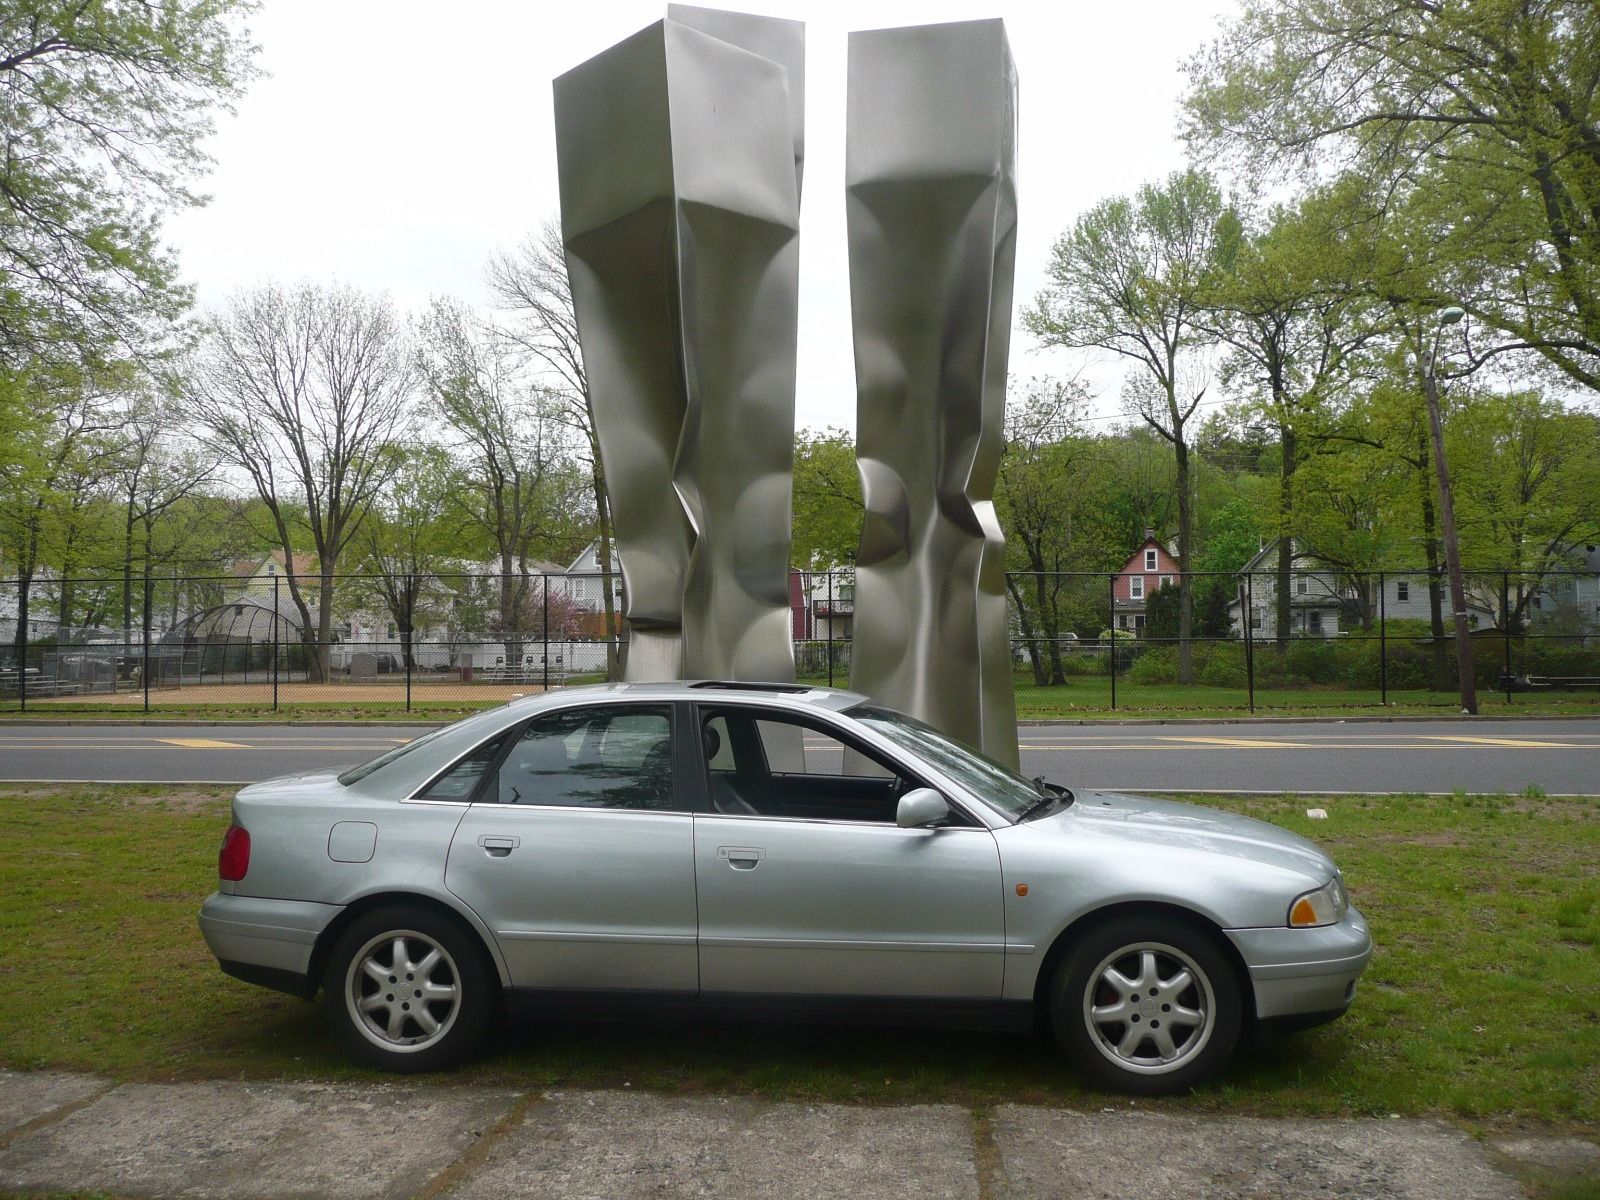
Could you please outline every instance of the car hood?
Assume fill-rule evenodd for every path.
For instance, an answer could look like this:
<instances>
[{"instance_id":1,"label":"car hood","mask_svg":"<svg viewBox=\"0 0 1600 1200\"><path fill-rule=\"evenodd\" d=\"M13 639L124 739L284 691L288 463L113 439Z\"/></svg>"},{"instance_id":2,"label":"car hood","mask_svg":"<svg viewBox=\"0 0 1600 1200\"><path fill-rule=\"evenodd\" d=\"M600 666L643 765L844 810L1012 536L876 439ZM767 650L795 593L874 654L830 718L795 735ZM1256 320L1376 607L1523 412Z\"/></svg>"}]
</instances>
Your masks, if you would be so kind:
<instances>
[{"instance_id":1,"label":"car hood","mask_svg":"<svg viewBox=\"0 0 1600 1200\"><path fill-rule=\"evenodd\" d=\"M1312 841L1264 821L1187 803L1108 792L1081 792L1074 804L1029 824L1045 832L1078 838L1103 838L1132 846L1165 846L1264 863L1305 874L1320 882L1335 872L1331 858Z\"/></svg>"}]
</instances>

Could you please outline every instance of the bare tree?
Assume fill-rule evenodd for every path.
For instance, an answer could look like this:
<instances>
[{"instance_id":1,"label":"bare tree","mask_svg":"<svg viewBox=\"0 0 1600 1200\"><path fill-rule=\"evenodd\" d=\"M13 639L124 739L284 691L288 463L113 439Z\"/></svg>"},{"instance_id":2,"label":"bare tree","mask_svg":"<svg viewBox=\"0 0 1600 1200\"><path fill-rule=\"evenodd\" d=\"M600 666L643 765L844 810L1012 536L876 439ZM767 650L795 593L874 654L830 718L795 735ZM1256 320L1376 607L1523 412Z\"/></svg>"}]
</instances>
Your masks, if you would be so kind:
<instances>
[{"instance_id":1,"label":"bare tree","mask_svg":"<svg viewBox=\"0 0 1600 1200\"><path fill-rule=\"evenodd\" d=\"M608 678L620 678L619 643L614 636L617 597L610 581L613 571L611 523L602 462L559 224L550 220L512 251L495 252L488 261L487 274L491 292L498 306L519 319L504 330L515 344L561 384L554 394L559 415L580 435L597 519L597 559L607 581L602 590L608 642Z\"/></svg>"},{"instance_id":2,"label":"bare tree","mask_svg":"<svg viewBox=\"0 0 1600 1200\"><path fill-rule=\"evenodd\" d=\"M185 379L187 397L218 456L247 475L268 512L285 557L285 577L300 618L314 679L326 679L338 561L357 531L370 500L399 460L387 450L407 431L416 370L405 329L388 302L346 287L321 288L305 283L288 291L271 284L236 295L208 325ZM304 524L320 575L315 626L294 555L294 529Z\"/></svg>"},{"instance_id":3,"label":"bare tree","mask_svg":"<svg viewBox=\"0 0 1600 1200\"><path fill-rule=\"evenodd\" d=\"M162 516L214 478L217 466L194 452L175 450L172 439L180 424L170 402L145 394L136 395L122 415L120 442L110 464L110 472L123 512L121 562L123 643L132 642L133 586L136 534L142 534L142 559L147 577L153 562L154 525Z\"/></svg>"}]
</instances>

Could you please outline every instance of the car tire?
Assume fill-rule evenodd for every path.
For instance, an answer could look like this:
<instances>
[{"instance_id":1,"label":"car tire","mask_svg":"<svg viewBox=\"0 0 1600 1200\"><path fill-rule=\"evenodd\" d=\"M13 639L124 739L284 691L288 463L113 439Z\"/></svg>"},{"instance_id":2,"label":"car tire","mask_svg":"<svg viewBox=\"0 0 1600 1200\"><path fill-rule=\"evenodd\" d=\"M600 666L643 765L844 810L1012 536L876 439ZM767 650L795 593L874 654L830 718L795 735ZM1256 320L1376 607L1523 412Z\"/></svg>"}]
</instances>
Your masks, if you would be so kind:
<instances>
[{"instance_id":1,"label":"car tire","mask_svg":"<svg viewBox=\"0 0 1600 1200\"><path fill-rule=\"evenodd\" d=\"M403 1072L426 1072L460 1063L475 1049L490 1025L499 995L492 969L477 937L452 918L416 905L376 909L355 919L341 934L330 952L324 980L324 1004L341 1043L355 1058L381 1069Z\"/></svg>"},{"instance_id":2,"label":"car tire","mask_svg":"<svg viewBox=\"0 0 1600 1200\"><path fill-rule=\"evenodd\" d=\"M1213 1075L1231 1056L1244 1021L1240 985L1232 964L1211 935L1197 925L1172 916L1120 916L1090 929L1072 946L1052 979L1050 1006L1052 1028L1061 1047L1090 1080L1108 1090L1141 1095L1158 1095L1185 1091Z\"/></svg>"}]
</instances>

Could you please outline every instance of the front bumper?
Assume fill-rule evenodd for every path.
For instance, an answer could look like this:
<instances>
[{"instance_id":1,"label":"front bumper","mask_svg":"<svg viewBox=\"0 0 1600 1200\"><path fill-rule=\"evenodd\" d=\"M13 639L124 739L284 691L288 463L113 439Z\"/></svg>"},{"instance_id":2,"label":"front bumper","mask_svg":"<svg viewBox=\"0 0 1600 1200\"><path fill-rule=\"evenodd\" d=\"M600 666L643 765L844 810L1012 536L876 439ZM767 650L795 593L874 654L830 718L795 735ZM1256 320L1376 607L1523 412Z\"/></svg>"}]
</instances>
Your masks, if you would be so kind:
<instances>
[{"instance_id":1,"label":"front bumper","mask_svg":"<svg viewBox=\"0 0 1600 1200\"><path fill-rule=\"evenodd\" d=\"M1373 942L1365 919L1352 907L1338 924L1308 929L1274 928L1241 929L1224 931L1241 955L1248 969L1254 994L1256 1017L1263 1021L1312 1016L1325 1020L1341 1015L1353 1001L1356 983L1371 957Z\"/></svg>"},{"instance_id":2,"label":"front bumper","mask_svg":"<svg viewBox=\"0 0 1600 1200\"><path fill-rule=\"evenodd\" d=\"M223 894L218 891L204 900L198 921L204 939L226 974L302 996L314 993L317 981L311 978L311 957L319 936L342 909L334 905Z\"/></svg>"}]
</instances>

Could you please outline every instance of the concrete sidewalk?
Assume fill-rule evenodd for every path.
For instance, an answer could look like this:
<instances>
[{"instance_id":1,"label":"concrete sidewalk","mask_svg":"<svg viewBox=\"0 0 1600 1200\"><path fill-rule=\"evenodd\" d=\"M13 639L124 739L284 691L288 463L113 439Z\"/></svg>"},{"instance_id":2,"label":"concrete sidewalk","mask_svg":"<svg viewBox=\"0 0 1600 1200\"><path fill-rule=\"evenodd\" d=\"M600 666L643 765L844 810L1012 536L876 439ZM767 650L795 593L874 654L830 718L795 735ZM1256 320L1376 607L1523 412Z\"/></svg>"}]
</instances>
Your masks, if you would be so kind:
<instances>
[{"instance_id":1,"label":"concrete sidewalk","mask_svg":"<svg viewBox=\"0 0 1600 1200\"><path fill-rule=\"evenodd\" d=\"M117 1196L268 1198L446 1197L468 1200L666 1197L981 1200L1072 1197L1124 1200L1243 1197L1282 1200L1519 1200L1524 1188L1493 1163L1517 1160L1583 1173L1600 1170L1600 1147L1576 1139L1523 1140L1489 1149L1443 1123L1407 1120L1276 1120L1143 1114L1125 1109L1080 1111L1014 1106L973 1109L951 1105L880 1107L769 1102L737 1097L665 1097L627 1092L537 1092L405 1083L354 1085L234 1082L120 1086L88 1076L0 1072L0 1193L104 1192Z\"/></svg>"}]
</instances>

